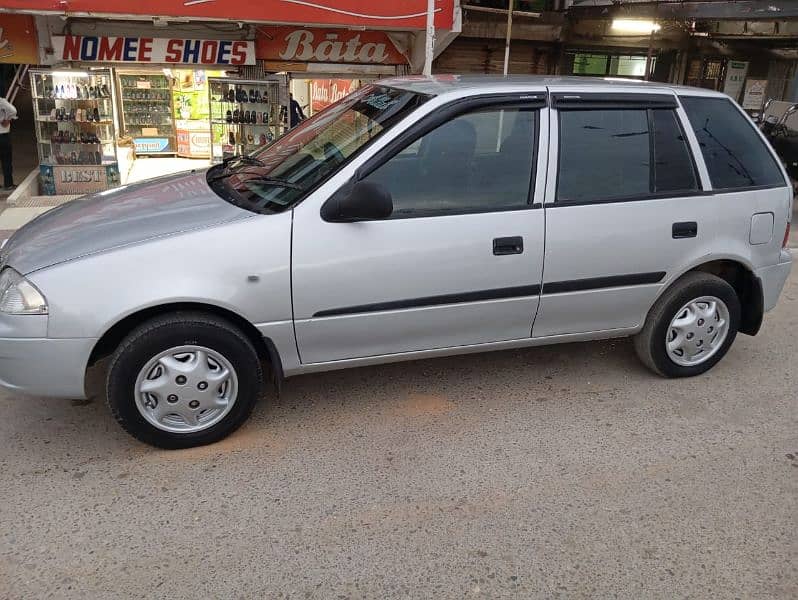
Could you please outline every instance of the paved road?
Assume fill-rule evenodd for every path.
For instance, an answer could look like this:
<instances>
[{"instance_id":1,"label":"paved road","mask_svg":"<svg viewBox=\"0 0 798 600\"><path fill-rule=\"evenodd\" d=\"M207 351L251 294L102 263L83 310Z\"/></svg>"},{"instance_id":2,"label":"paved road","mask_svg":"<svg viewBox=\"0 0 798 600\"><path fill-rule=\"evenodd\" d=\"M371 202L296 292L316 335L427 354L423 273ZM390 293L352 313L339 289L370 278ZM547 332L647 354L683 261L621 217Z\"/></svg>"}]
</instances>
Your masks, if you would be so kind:
<instances>
[{"instance_id":1,"label":"paved road","mask_svg":"<svg viewBox=\"0 0 798 600\"><path fill-rule=\"evenodd\" d=\"M251 422L229 440L210 447L178 452L154 451L122 434L101 404L0 396L0 597L324 598L480 598L593 597L796 598L798 589L798 277L794 275L777 310L769 316L760 337L740 337L729 355L712 373L694 380L668 381L653 377L638 364L628 341L581 344L419 362L303 377L291 382L280 403L261 402Z\"/></svg>"}]
</instances>

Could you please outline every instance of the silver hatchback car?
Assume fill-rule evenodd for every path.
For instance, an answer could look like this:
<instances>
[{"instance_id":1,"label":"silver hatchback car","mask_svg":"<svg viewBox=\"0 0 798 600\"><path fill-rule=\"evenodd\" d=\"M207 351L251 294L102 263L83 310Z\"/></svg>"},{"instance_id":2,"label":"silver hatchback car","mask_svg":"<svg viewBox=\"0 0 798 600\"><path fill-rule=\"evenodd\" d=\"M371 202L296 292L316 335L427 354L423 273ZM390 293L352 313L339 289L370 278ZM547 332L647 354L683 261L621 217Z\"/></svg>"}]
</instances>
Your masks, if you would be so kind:
<instances>
[{"instance_id":1,"label":"silver hatchback car","mask_svg":"<svg viewBox=\"0 0 798 600\"><path fill-rule=\"evenodd\" d=\"M43 396L83 397L87 367L107 357L107 399L114 417L134 437L159 447L178 448L214 442L236 429L249 415L267 375L278 383L291 375L392 361L631 335L639 356L650 369L666 377L694 376L709 370L728 351L738 332L754 335L781 292L792 263L787 243L793 193L788 177L771 148L743 111L726 96L704 90L605 80L545 78L476 78L452 77L392 79L364 87L250 156L232 157L210 169L144 182L78 200L46 213L15 233L0 253L0 384L10 389Z\"/></svg>"}]
</instances>

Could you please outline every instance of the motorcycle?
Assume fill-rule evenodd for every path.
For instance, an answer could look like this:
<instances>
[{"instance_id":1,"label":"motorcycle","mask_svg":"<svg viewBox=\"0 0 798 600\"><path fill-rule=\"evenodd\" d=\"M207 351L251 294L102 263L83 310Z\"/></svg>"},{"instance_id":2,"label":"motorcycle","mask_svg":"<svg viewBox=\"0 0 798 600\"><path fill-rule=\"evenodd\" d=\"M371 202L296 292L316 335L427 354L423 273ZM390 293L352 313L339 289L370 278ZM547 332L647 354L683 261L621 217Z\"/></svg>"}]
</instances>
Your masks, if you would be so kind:
<instances>
[{"instance_id":1,"label":"motorcycle","mask_svg":"<svg viewBox=\"0 0 798 600\"><path fill-rule=\"evenodd\" d=\"M753 113L751 117L771 144L784 165L791 179L798 180L798 131L790 128L791 117L798 111L798 104L789 104L780 116L777 111L770 110L773 106L773 100L769 99L765 104L762 113Z\"/></svg>"}]
</instances>

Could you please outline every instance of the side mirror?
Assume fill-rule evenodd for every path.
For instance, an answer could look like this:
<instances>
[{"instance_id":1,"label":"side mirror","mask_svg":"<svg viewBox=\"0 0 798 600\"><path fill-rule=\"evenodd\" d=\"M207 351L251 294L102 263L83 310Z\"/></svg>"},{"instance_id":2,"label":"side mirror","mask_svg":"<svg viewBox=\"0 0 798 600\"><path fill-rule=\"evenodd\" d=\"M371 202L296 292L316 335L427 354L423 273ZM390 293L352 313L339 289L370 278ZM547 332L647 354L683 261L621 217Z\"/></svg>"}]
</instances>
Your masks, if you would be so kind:
<instances>
[{"instance_id":1,"label":"side mirror","mask_svg":"<svg viewBox=\"0 0 798 600\"><path fill-rule=\"evenodd\" d=\"M321 209L321 215L324 220L330 222L353 222L365 220L378 220L387 218L393 213L393 204L390 192L378 183L366 181L359 181L351 185L346 186L328 200Z\"/></svg>"}]
</instances>

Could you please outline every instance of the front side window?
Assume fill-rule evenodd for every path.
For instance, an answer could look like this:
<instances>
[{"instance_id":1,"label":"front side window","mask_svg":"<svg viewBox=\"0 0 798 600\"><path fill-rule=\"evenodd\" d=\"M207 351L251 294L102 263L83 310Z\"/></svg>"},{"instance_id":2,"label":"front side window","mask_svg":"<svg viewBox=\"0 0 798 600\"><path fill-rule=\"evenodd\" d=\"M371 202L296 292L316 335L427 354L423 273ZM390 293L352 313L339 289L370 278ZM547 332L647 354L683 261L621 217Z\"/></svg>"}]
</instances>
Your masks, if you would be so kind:
<instances>
[{"instance_id":1,"label":"front side window","mask_svg":"<svg viewBox=\"0 0 798 600\"><path fill-rule=\"evenodd\" d=\"M457 116L414 141L367 176L366 180L380 184L392 195L394 207L392 218L509 210L528 207L532 192L538 111L515 108L491 108Z\"/></svg>"},{"instance_id":2,"label":"front side window","mask_svg":"<svg viewBox=\"0 0 798 600\"><path fill-rule=\"evenodd\" d=\"M702 97L682 97L681 100L698 140L709 174L714 189L723 190L765 186L785 186L786 182L775 160L756 131L752 122L735 108L731 101L724 98Z\"/></svg>"},{"instance_id":3,"label":"front side window","mask_svg":"<svg viewBox=\"0 0 798 600\"><path fill-rule=\"evenodd\" d=\"M697 179L687 144L674 111L670 109L628 109L560 110L560 140L557 199L561 203L586 203L630 199L639 199L667 193L691 192L697 189Z\"/></svg>"}]
</instances>

